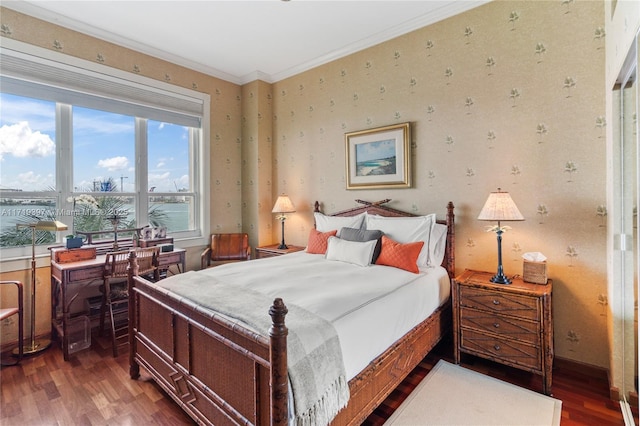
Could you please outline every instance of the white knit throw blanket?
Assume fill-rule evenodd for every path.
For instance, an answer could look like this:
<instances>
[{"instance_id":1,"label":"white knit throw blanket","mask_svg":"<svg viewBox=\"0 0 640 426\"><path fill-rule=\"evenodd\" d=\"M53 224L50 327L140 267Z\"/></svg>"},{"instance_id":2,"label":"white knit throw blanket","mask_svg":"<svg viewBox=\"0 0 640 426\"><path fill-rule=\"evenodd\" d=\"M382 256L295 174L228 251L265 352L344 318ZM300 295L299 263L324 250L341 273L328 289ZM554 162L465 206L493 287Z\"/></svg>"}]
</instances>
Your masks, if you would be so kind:
<instances>
[{"instance_id":1,"label":"white knit throw blanket","mask_svg":"<svg viewBox=\"0 0 640 426\"><path fill-rule=\"evenodd\" d=\"M288 310L285 322L288 329L287 348L288 374L293 392L295 424L299 426L323 426L329 424L338 412L345 407L349 399L349 391L339 339L333 325L315 314L295 305L290 305L285 302ZM156 285L235 320L259 334L267 337L272 322L268 312L273 300L262 294L246 288L223 283L212 277L196 273L192 271L159 281Z\"/></svg>"}]
</instances>

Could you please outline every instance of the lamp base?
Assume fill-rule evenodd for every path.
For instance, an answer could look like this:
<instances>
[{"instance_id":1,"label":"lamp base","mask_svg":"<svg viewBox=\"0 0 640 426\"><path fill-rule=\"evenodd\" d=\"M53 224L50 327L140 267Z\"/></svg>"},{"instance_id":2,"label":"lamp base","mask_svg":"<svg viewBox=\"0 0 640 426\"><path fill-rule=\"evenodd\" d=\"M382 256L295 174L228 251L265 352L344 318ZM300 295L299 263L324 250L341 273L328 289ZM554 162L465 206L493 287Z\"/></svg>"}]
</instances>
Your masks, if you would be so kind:
<instances>
[{"instance_id":1,"label":"lamp base","mask_svg":"<svg viewBox=\"0 0 640 426\"><path fill-rule=\"evenodd\" d=\"M284 250L288 249L288 246L286 244L282 243L276 248L280 249L284 249Z\"/></svg>"},{"instance_id":2,"label":"lamp base","mask_svg":"<svg viewBox=\"0 0 640 426\"><path fill-rule=\"evenodd\" d=\"M31 344L23 345L23 355L26 356L35 354L45 350L51 345L51 340L45 339L37 340ZM19 348L15 348L12 352L15 356L19 354Z\"/></svg>"},{"instance_id":3,"label":"lamp base","mask_svg":"<svg viewBox=\"0 0 640 426\"><path fill-rule=\"evenodd\" d=\"M493 283L506 285L511 284L511 280L509 280L503 273L499 273L495 275L489 281Z\"/></svg>"}]
</instances>

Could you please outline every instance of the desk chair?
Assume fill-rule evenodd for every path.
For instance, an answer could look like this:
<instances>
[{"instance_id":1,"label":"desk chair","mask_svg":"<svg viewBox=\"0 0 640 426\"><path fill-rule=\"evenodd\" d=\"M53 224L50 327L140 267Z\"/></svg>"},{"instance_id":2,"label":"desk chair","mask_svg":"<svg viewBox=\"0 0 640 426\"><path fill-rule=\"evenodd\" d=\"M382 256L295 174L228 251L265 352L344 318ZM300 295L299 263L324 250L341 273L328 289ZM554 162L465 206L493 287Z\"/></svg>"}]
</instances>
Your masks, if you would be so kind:
<instances>
[{"instance_id":1,"label":"desk chair","mask_svg":"<svg viewBox=\"0 0 640 426\"><path fill-rule=\"evenodd\" d=\"M247 233L225 233L221 234L212 234L210 246L201 254L201 268L204 269L210 267L212 262L219 264L240 261L250 260L251 256L251 247L249 246Z\"/></svg>"},{"instance_id":2,"label":"desk chair","mask_svg":"<svg viewBox=\"0 0 640 426\"><path fill-rule=\"evenodd\" d=\"M158 267L159 263L160 247L154 246L155 247L141 248L135 248L135 250L138 267L137 275L153 281L159 281L159 271Z\"/></svg>"},{"instance_id":3,"label":"desk chair","mask_svg":"<svg viewBox=\"0 0 640 426\"><path fill-rule=\"evenodd\" d=\"M0 321L4 320L17 314L18 316L18 348L17 359L13 362L8 362L2 361L1 365L4 366L17 365L21 360L23 356L24 341L24 321L23 284L19 281L0 281L0 286L9 285L16 285L17 295L16 302L17 306L6 308L0 308Z\"/></svg>"},{"instance_id":4,"label":"desk chair","mask_svg":"<svg viewBox=\"0 0 640 426\"><path fill-rule=\"evenodd\" d=\"M121 250L123 251L110 252L106 255L103 279L103 285L99 288L103 294L100 315L100 333L103 334L106 311L109 310L113 356L118 357L118 347L128 344L128 273L130 250ZM138 275L153 280L158 280L158 265L159 247L151 247L147 248L135 248L138 267ZM122 319L116 323L116 316L126 317L126 321ZM113 284L112 281L119 281Z\"/></svg>"}]
</instances>

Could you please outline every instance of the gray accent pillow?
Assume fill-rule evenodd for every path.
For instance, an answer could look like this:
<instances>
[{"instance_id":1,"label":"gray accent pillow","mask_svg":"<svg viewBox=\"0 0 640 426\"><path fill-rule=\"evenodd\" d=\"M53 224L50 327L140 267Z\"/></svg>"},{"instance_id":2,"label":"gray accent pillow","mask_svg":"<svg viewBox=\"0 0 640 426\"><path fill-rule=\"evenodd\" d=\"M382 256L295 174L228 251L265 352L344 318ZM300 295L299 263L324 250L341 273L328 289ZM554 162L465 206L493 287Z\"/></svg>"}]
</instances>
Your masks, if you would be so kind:
<instances>
[{"instance_id":1,"label":"gray accent pillow","mask_svg":"<svg viewBox=\"0 0 640 426\"><path fill-rule=\"evenodd\" d=\"M348 241L363 242L374 240L378 240L377 241L375 248L373 252L371 263L375 264L377 259L380 254L381 248L381 237L385 234L379 230L370 230L354 228L349 228L345 227L340 230L340 238Z\"/></svg>"}]
</instances>

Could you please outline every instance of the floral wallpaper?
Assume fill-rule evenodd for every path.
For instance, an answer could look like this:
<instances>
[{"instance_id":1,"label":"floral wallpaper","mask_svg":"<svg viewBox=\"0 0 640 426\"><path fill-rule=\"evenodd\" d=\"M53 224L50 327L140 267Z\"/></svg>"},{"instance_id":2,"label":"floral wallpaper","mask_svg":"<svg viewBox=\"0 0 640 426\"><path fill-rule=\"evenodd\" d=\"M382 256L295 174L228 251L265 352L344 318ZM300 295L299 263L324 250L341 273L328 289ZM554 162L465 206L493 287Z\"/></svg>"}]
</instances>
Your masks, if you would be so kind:
<instances>
[{"instance_id":1,"label":"floral wallpaper","mask_svg":"<svg viewBox=\"0 0 640 426\"><path fill-rule=\"evenodd\" d=\"M605 166L604 19L602 2L533 1L528 2L494 1L459 15L273 84L274 194L286 192L299 209L286 223L287 242L303 245L313 224L311 212L314 201L319 199L327 213L355 206L355 199L375 201L391 197L391 206L421 214L435 212L442 218L448 200L456 204L457 272L470 268L495 271L497 264L496 234L484 232L487 224L476 219L489 193L499 187L509 192L527 220L510 224L512 229L503 235L503 261L506 275L522 274L522 253L541 252L548 258L548 274L554 281L555 355L600 366L608 365L607 328ZM413 183L412 189L345 190L345 133L403 122L412 123ZM278 241L280 231L276 226L272 241ZM270 219L260 226L272 225Z\"/></svg>"},{"instance_id":2,"label":"floral wallpaper","mask_svg":"<svg viewBox=\"0 0 640 426\"><path fill-rule=\"evenodd\" d=\"M328 213L356 206L355 199L374 201L390 198L393 207L421 214L435 212L442 218L448 200L456 205L457 269L473 268L493 271L496 267L496 238L476 219L489 193L499 187L510 192L526 220L510 224L512 229L503 235L503 259L506 275L522 274L522 253L540 251L548 258L548 274L554 281L553 307L556 356L604 367L608 365L607 327L605 149L605 100L604 9L602 1L496 1L273 84L258 81L240 86L2 8L0 35L210 94L211 102L210 220L212 232L242 230L250 233L252 246L279 242L281 230L271 210L278 194L287 193L298 209L286 222L286 237L289 244L305 245L311 227L313 203L317 199ZM344 133L404 122L412 123L413 187L409 189L346 190ZM40 286L39 319L38 330L47 331L48 286ZM196 270L202 246L188 249L188 268ZM28 281L28 270L10 274Z\"/></svg>"}]
</instances>

